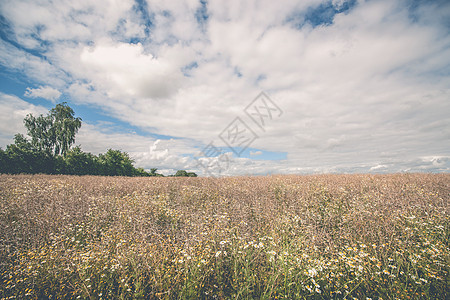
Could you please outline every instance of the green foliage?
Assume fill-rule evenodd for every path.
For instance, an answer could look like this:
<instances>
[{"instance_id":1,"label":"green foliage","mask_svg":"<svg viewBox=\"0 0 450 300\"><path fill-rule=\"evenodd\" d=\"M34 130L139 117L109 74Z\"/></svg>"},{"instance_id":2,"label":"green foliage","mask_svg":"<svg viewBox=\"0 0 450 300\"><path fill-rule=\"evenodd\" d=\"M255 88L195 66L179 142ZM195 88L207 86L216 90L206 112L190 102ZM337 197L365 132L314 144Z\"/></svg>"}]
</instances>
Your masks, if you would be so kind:
<instances>
[{"instance_id":1,"label":"green foliage","mask_svg":"<svg viewBox=\"0 0 450 300\"><path fill-rule=\"evenodd\" d=\"M8 164L9 164L9 158L5 151L1 148L0 149L0 173L6 173Z\"/></svg>"},{"instance_id":2,"label":"green foliage","mask_svg":"<svg viewBox=\"0 0 450 300\"><path fill-rule=\"evenodd\" d=\"M100 164L96 156L95 156L90 153L83 152L79 146L77 146L70 150L69 150L64 158L64 165L66 173L76 175L85 175L92 174L90 175L98 174L99 170Z\"/></svg>"},{"instance_id":3,"label":"green foliage","mask_svg":"<svg viewBox=\"0 0 450 300\"><path fill-rule=\"evenodd\" d=\"M133 165L133 161L126 152L122 152L118 150L109 149L106 154L99 154L99 162L100 162L103 175L114 176L116 175L121 176L133 176L135 172Z\"/></svg>"},{"instance_id":4,"label":"green foliage","mask_svg":"<svg viewBox=\"0 0 450 300\"><path fill-rule=\"evenodd\" d=\"M74 111L65 102L61 104L57 104L55 108L51 108L50 115L52 122L52 130L54 137L55 144L54 145L54 154L56 155L60 154L65 155L75 141L75 136L81 126L81 118L74 118Z\"/></svg>"},{"instance_id":5,"label":"green foliage","mask_svg":"<svg viewBox=\"0 0 450 300\"><path fill-rule=\"evenodd\" d=\"M135 175L133 176L148 177L156 176L159 177L164 177L164 175L157 173L157 168L152 168L151 167L150 172L146 172L143 168L139 168L135 169Z\"/></svg>"},{"instance_id":6,"label":"green foliage","mask_svg":"<svg viewBox=\"0 0 450 300\"><path fill-rule=\"evenodd\" d=\"M65 102L61 104L57 104L55 108L52 108L47 116L41 115L35 118L32 114L28 114L24 120L24 124L28 131L28 135L32 138L31 143L37 150L52 153L56 156L59 155L65 155L75 141L75 136L81 126L81 118L74 118L74 111Z\"/></svg>"},{"instance_id":7,"label":"green foliage","mask_svg":"<svg viewBox=\"0 0 450 300\"><path fill-rule=\"evenodd\" d=\"M186 171L184 170L178 170L175 175L177 177L186 177L188 176Z\"/></svg>"},{"instance_id":8,"label":"green foliage","mask_svg":"<svg viewBox=\"0 0 450 300\"><path fill-rule=\"evenodd\" d=\"M51 153L54 146L54 138L53 133L51 129L52 123L51 118L48 116L45 117L41 115L36 118L32 114L28 114L24 120L24 124L27 129L28 135L32 138L31 143L33 147L40 151L44 151L48 153Z\"/></svg>"},{"instance_id":9,"label":"green foliage","mask_svg":"<svg viewBox=\"0 0 450 300\"><path fill-rule=\"evenodd\" d=\"M143 168L136 168L134 172L134 176L145 177L151 176L150 175L150 173L146 172Z\"/></svg>"},{"instance_id":10,"label":"green foliage","mask_svg":"<svg viewBox=\"0 0 450 300\"><path fill-rule=\"evenodd\" d=\"M193 172L188 172L184 170L178 170L174 176L177 177L197 177L197 174Z\"/></svg>"},{"instance_id":11,"label":"green foliage","mask_svg":"<svg viewBox=\"0 0 450 300\"><path fill-rule=\"evenodd\" d=\"M56 159L50 154L48 152L37 149L21 134L15 134L15 143L7 146L6 151L3 152L1 172L14 174L25 173L43 173L52 174L56 173Z\"/></svg>"}]
</instances>

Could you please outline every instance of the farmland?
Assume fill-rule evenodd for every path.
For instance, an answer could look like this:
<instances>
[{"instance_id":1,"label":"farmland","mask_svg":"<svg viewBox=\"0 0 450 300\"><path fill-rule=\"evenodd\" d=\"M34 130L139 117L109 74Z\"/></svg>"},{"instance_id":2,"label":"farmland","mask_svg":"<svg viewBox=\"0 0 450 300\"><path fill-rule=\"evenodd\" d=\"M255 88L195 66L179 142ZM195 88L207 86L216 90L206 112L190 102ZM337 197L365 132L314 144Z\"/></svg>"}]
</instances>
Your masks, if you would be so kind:
<instances>
[{"instance_id":1,"label":"farmland","mask_svg":"<svg viewBox=\"0 0 450 300\"><path fill-rule=\"evenodd\" d=\"M22 298L27 299L230 299L396 299L449 299L449 218L450 174L394 174L390 175L332 175L207 178L144 178L31 175L0 175L0 299Z\"/></svg>"}]
</instances>

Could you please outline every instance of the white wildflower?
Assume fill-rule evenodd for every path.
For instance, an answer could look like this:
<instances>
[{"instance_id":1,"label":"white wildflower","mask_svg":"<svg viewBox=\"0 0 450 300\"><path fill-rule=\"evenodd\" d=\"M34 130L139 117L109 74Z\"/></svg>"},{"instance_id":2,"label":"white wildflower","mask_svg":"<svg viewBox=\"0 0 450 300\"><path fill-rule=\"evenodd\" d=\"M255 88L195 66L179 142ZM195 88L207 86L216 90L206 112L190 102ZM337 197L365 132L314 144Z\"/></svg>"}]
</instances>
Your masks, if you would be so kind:
<instances>
[{"instance_id":1,"label":"white wildflower","mask_svg":"<svg viewBox=\"0 0 450 300\"><path fill-rule=\"evenodd\" d=\"M318 274L317 270L314 268L308 270L308 275L311 277L317 276Z\"/></svg>"}]
</instances>

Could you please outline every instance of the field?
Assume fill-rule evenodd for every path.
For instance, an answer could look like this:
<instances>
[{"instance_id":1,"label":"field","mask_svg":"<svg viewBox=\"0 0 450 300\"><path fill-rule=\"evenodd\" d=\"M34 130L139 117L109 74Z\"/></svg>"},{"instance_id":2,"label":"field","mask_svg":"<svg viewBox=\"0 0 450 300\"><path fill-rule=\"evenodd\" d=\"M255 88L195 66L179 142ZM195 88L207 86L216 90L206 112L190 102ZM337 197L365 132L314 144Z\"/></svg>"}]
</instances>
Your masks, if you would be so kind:
<instances>
[{"instance_id":1,"label":"field","mask_svg":"<svg viewBox=\"0 0 450 300\"><path fill-rule=\"evenodd\" d=\"M334 175L209 178L147 178L54 176L36 175L0 176L0 299L311 299L449 299L449 220L450 174L396 174L392 175Z\"/></svg>"}]
</instances>

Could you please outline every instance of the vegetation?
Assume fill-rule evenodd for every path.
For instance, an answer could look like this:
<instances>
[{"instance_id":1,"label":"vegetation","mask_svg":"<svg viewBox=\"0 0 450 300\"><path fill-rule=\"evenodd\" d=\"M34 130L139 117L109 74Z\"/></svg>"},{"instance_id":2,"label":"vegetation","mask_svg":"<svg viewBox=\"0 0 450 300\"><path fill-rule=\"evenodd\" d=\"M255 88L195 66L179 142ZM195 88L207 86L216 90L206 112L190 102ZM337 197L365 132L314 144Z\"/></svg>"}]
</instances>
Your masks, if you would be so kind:
<instances>
[{"instance_id":1,"label":"vegetation","mask_svg":"<svg viewBox=\"0 0 450 300\"><path fill-rule=\"evenodd\" d=\"M150 173L141 168L135 168L132 160L126 152L110 149L104 154L97 156L82 151L80 146L71 147L75 141L75 136L82 124L80 118L75 118L73 110L64 102L51 109L46 116L41 115L36 117L29 113L23 121L31 141L21 134L15 134L14 144L8 145L5 151L0 148L0 173L13 174L36 174L40 173L45 174L94 175L117 176L164 176L156 173L157 169L152 168ZM196 177L196 173L188 173L182 170L177 176Z\"/></svg>"},{"instance_id":2,"label":"vegetation","mask_svg":"<svg viewBox=\"0 0 450 300\"><path fill-rule=\"evenodd\" d=\"M174 176L179 177L197 177L197 175L196 174L192 172L188 172L184 170L178 170Z\"/></svg>"},{"instance_id":3,"label":"vegetation","mask_svg":"<svg viewBox=\"0 0 450 300\"><path fill-rule=\"evenodd\" d=\"M28 114L24 120L24 124L27 129L28 134L31 138L31 144L33 148L41 152L42 151L49 154L54 152L54 155L64 155L69 151L70 147L75 141L75 136L81 126L81 118L74 118L74 111L65 102L61 104L57 104L55 108L52 108L47 116L41 115L35 118L32 114Z\"/></svg>"},{"instance_id":4,"label":"vegetation","mask_svg":"<svg viewBox=\"0 0 450 300\"><path fill-rule=\"evenodd\" d=\"M0 175L0 298L60 299L356 299L449 299L449 214L450 174L401 174L395 175L341 175L208 178L145 178L30 175Z\"/></svg>"}]
</instances>

